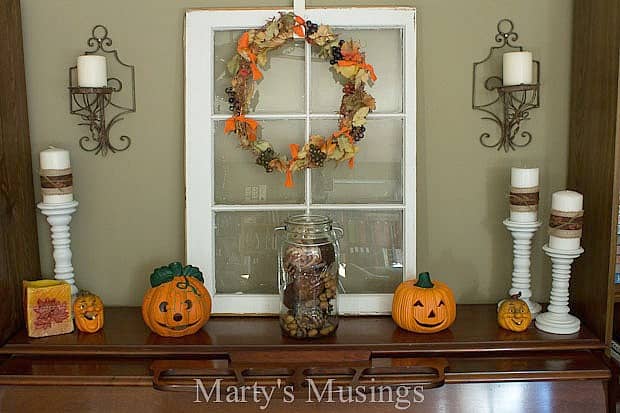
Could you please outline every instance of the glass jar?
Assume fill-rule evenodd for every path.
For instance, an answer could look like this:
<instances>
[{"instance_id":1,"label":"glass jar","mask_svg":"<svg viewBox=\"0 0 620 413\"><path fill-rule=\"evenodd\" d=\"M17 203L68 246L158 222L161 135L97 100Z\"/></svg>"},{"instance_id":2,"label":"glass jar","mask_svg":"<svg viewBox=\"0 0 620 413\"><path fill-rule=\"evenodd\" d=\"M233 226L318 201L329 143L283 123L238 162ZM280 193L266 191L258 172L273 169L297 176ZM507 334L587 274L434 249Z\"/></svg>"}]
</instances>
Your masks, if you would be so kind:
<instances>
[{"instance_id":1,"label":"glass jar","mask_svg":"<svg viewBox=\"0 0 620 413\"><path fill-rule=\"evenodd\" d=\"M280 299L280 323L283 333L288 336L298 338L317 338L333 334L338 326L338 274L340 263L338 239L343 233L342 229L332 225L332 220L327 216L303 214L289 217L285 222L285 226L275 229L285 231L285 235L280 238L278 250L278 280Z\"/></svg>"}]
</instances>

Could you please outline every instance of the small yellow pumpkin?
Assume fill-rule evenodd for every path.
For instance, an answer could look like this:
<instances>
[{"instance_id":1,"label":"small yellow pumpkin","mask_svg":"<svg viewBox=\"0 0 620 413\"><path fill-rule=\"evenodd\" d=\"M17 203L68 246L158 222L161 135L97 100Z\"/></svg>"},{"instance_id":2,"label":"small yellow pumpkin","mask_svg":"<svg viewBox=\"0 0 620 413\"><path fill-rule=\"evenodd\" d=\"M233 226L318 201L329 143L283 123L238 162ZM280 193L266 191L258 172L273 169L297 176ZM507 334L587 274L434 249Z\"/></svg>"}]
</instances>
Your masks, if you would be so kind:
<instances>
[{"instance_id":1,"label":"small yellow pumpkin","mask_svg":"<svg viewBox=\"0 0 620 413\"><path fill-rule=\"evenodd\" d=\"M83 290L79 292L73 305L73 309L76 326L81 332L94 333L103 328L104 322L104 306L102 301L99 296Z\"/></svg>"},{"instance_id":2,"label":"small yellow pumpkin","mask_svg":"<svg viewBox=\"0 0 620 413\"><path fill-rule=\"evenodd\" d=\"M520 299L521 294L519 291L519 294L515 295L508 299L503 300L500 305L498 311L498 324L504 329L516 332L521 332L526 330L532 322L532 315L526 302Z\"/></svg>"},{"instance_id":3,"label":"small yellow pumpkin","mask_svg":"<svg viewBox=\"0 0 620 413\"><path fill-rule=\"evenodd\" d=\"M203 327L210 317L211 311L211 298L209 292L204 286L204 280L202 274L198 268L189 265L184 267L180 263L176 262L163 267L157 268L151 275L150 280L152 288L148 290L144 297L142 307L142 314L145 324L156 334L166 337L179 337L194 334Z\"/></svg>"},{"instance_id":4,"label":"small yellow pumpkin","mask_svg":"<svg viewBox=\"0 0 620 413\"><path fill-rule=\"evenodd\" d=\"M432 282L428 272L419 274L418 279L406 281L400 284L394 293L392 309L392 318L399 327L409 331L421 333L433 333L449 328L456 319L456 302L453 294L446 284L438 281Z\"/></svg>"}]
</instances>

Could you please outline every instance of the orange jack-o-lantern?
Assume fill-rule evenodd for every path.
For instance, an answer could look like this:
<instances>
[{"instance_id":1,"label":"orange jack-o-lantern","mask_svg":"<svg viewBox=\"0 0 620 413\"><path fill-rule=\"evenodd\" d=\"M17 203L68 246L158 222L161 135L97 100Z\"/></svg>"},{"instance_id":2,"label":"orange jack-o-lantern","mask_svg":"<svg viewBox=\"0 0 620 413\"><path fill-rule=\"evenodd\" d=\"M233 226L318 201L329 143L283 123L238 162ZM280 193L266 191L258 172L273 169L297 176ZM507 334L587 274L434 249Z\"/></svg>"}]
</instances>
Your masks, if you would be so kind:
<instances>
[{"instance_id":1,"label":"orange jack-o-lantern","mask_svg":"<svg viewBox=\"0 0 620 413\"><path fill-rule=\"evenodd\" d=\"M426 272L420 274L416 280L405 281L398 286L394 294L392 308L392 318L398 326L409 331L421 333L432 333L447 329L456 319L456 303L452 292L444 283L437 281L431 282L430 274Z\"/></svg>"},{"instance_id":2,"label":"orange jack-o-lantern","mask_svg":"<svg viewBox=\"0 0 620 413\"><path fill-rule=\"evenodd\" d=\"M498 324L504 329L516 332L521 332L526 330L529 326L532 320L531 312L526 302L520 299L521 293L512 296L510 299L503 300L500 305L498 311Z\"/></svg>"},{"instance_id":3,"label":"orange jack-o-lantern","mask_svg":"<svg viewBox=\"0 0 620 413\"><path fill-rule=\"evenodd\" d=\"M92 333L99 331L104 326L104 306L102 300L98 296L83 290L79 291L73 306L75 322L78 329L83 332Z\"/></svg>"},{"instance_id":4,"label":"orange jack-o-lantern","mask_svg":"<svg viewBox=\"0 0 620 413\"><path fill-rule=\"evenodd\" d=\"M211 298L208 291L203 285L204 279L198 268L191 266L183 267L180 263L176 262L167 266L156 269L150 277L151 287L144 296L142 307L142 315L145 323L156 334L167 337L180 337L196 333L210 319L211 307Z\"/></svg>"}]
</instances>

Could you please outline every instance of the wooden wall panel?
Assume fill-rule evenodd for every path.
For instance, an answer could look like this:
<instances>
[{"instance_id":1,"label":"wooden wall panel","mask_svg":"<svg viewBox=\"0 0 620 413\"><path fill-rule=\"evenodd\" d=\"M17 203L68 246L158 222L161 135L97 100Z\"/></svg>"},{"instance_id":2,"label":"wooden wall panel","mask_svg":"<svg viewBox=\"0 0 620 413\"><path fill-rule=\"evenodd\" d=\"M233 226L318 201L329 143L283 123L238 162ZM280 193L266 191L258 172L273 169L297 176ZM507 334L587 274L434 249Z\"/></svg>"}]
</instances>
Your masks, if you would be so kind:
<instances>
[{"instance_id":1,"label":"wooden wall panel","mask_svg":"<svg viewBox=\"0 0 620 413\"><path fill-rule=\"evenodd\" d=\"M20 0L2 0L0 4L0 202L0 345L18 328L21 323L23 312L21 308L21 280L38 278L40 270L35 216L35 212L26 94L21 25Z\"/></svg>"},{"instance_id":2,"label":"wooden wall panel","mask_svg":"<svg viewBox=\"0 0 620 413\"><path fill-rule=\"evenodd\" d=\"M615 257L615 238L617 218L617 160L618 156L617 131L619 50L618 31L620 24L620 3L616 0L574 0L573 45L571 91L568 188L584 193L584 231L582 243L586 253L575 261L571 289L571 308L603 341L611 338L611 318L613 314L613 277Z\"/></svg>"}]
</instances>

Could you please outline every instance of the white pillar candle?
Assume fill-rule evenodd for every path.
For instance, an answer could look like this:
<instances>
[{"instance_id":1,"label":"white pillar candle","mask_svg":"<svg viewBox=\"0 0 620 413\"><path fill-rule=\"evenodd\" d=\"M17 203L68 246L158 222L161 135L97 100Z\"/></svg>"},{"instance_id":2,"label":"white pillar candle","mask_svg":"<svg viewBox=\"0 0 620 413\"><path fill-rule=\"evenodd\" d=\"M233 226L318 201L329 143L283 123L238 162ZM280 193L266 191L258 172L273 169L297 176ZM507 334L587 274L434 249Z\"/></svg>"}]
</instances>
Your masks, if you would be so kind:
<instances>
[{"instance_id":1,"label":"white pillar candle","mask_svg":"<svg viewBox=\"0 0 620 413\"><path fill-rule=\"evenodd\" d=\"M83 87L103 87L107 86L107 68L106 59L104 56L92 55L83 55L78 57L77 62L77 70L78 86Z\"/></svg>"},{"instance_id":2,"label":"white pillar candle","mask_svg":"<svg viewBox=\"0 0 620 413\"><path fill-rule=\"evenodd\" d=\"M40 152L40 169L67 169L71 167L70 160L70 156L69 151L64 149L55 147L50 145L48 148Z\"/></svg>"},{"instance_id":3,"label":"white pillar candle","mask_svg":"<svg viewBox=\"0 0 620 413\"><path fill-rule=\"evenodd\" d=\"M539 168L517 168L513 167L511 170L511 188L519 189L530 188L536 188L535 191L538 192L539 180ZM532 207L530 211L516 211L511 208L510 213L510 220L514 222L536 222L538 219L537 203L536 207Z\"/></svg>"},{"instance_id":4,"label":"white pillar candle","mask_svg":"<svg viewBox=\"0 0 620 413\"><path fill-rule=\"evenodd\" d=\"M578 212L583 210L583 195L577 192L568 190L553 192L551 208L553 210L564 212ZM564 238L550 235L549 242L549 247L553 249L570 250L576 250L580 248L580 238Z\"/></svg>"},{"instance_id":5,"label":"white pillar candle","mask_svg":"<svg viewBox=\"0 0 620 413\"><path fill-rule=\"evenodd\" d=\"M71 173L70 155L68 150L63 149L50 146L49 148L40 152L40 169L42 177L42 181L46 179L43 175L50 173L53 175L61 176L65 176ZM42 183L42 195L44 203L64 203L73 201L72 187L66 191L69 193L57 194L46 194ZM64 170L69 172L58 172ZM48 172L50 171L57 171L55 172Z\"/></svg>"},{"instance_id":6,"label":"white pillar candle","mask_svg":"<svg viewBox=\"0 0 620 413\"><path fill-rule=\"evenodd\" d=\"M533 70L533 61L531 52L508 52L503 55L503 85L507 86L525 84L532 84L533 80L532 72Z\"/></svg>"}]
</instances>

